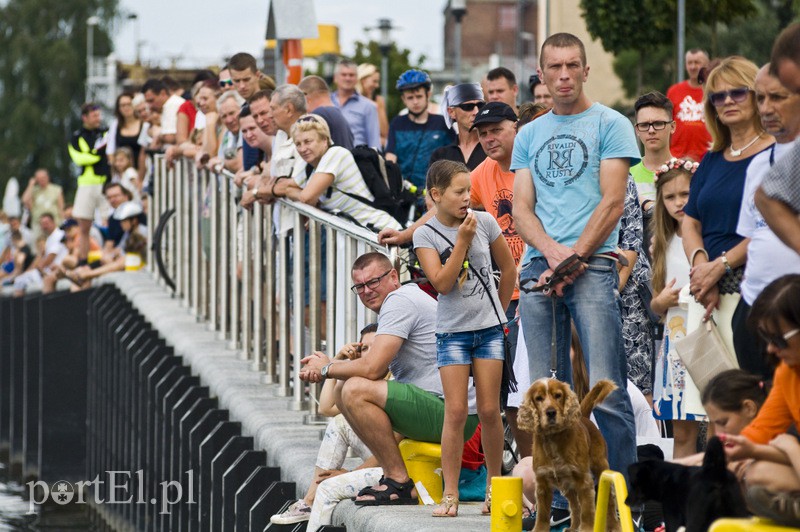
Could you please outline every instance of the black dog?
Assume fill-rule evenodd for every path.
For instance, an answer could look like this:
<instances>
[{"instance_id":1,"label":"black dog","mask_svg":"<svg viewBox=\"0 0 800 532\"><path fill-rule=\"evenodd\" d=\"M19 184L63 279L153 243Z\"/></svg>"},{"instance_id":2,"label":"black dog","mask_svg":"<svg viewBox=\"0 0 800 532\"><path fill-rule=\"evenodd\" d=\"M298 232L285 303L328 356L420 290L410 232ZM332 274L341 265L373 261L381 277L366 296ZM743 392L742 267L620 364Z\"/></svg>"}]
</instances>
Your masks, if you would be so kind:
<instances>
[{"instance_id":1,"label":"black dog","mask_svg":"<svg viewBox=\"0 0 800 532\"><path fill-rule=\"evenodd\" d=\"M631 486L630 493L626 501L627 505L640 505L649 500L662 502L666 532L676 532L682 526L686 526L686 532L706 532L714 520L721 517L744 517L749 515L736 478L726 467L725 456L722 442L716 437L709 440L702 467L689 467L657 460L648 460L632 464L629 468L629 475Z\"/></svg>"}]
</instances>

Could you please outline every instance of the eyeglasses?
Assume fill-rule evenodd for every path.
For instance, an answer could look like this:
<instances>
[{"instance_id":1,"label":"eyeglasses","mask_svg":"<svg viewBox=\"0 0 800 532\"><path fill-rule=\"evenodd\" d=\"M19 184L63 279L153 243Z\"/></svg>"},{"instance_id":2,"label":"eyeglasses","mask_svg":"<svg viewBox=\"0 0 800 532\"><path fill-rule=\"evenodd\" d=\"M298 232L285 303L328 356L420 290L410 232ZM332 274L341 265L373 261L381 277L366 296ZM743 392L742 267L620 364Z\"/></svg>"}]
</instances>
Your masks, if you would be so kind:
<instances>
[{"instance_id":1,"label":"eyeglasses","mask_svg":"<svg viewBox=\"0 0 800 532\"><path fill-rule=\"evenodd\" d=\"M219 86L222 88L228 87L232 87L234 84L233 80L231 79L224 80L220 79L219 82Z\"/></svg>"},{"instance_id":2,"label":"eyeglasses","mask_svg":"<svg viewBox=\"0 0 800 532\"><path fill-rule=\"evenodd\" d=\"M635 124L636 129L640 132L648 132L651 127L656 131L660 131L666 128L668 124L672 124L672 121L654 121L652 122L643 122Z\"/></svg>"},{"instance_id":3,"label":"eyeglasses","mask_svg":"<svg viewBox=\"0 0 800 532\"><path fill-rule=\"evenodd\" d=\"M389 274L393 270L388 270L383 274L379 276L362 283L351 286L352 291L357 294L362 294L365 290L366 286L372 290L373 290L379 285L384 277Z\"/></svg>"},{"instance_id":4,"label":"eyeglasses","mask_svg":"<svg viewBox=\"0 0 800 532\"><path fill-rule=\"evenodd\" d=\"M454 106L466 112L471 112L476 108L481 109L486 103L481 101L482 102L468 103L464 103Z\"/></svg>"},{"instance_id":5,"label":"eyeglasses","mask_svg":"<svg viewBox=\"0 0 800 532\"><path fill-rule=\"evenodd\" d=\"M767 344L771 344L779 349L784 349L788 348L788 340L800 333L800 328L788 331L784 334L779 334L769 333L763 330L759 329L758 334Z\"/></svg>"},{"instance_id":6,"label":"eyeglasses","mask_svg":"<svg viewBox=\"0 0 800 532\"><path fill-rule=\"evenodd\" d=\"M740 88L733 89L726 91L714 92L709 94L708 97L711 103L716 107L723 106L729 96L734 103L743 103L752 89L745 87Z\"/></svg>"}]
</instances>

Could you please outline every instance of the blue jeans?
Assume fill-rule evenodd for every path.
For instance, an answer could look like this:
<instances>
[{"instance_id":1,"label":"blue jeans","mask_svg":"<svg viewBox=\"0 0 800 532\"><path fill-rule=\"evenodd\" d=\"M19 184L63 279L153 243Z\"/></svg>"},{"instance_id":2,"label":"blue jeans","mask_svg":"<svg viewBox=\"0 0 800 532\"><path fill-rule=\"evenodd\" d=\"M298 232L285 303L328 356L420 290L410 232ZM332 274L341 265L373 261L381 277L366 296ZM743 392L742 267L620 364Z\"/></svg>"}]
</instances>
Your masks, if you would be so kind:
<instances>
[{"instance_id":1,"label":"blue jeans","mask_svg":"<svg viewBox=\"0 0 800 532\"><path fill-rule=\"evenodd\" d=\"M634 417L630 399L626 390L626 375L627 367L622 337L616 264L609 259L594 257L589 259L589 269L564 289L564 297L555 299L557 360L556 377L560 380L571 383L570 343L571 339L570 320L574 321L589 370L590 386L602 379L612 380L618 388L593 411L598 425L607 443L610 469L623 473L627 481L628 465L636 461L636 442ZM531 381L551 375L551 347L553 316L553 299L540 293L522 293L520 299L520 313L528 356ZM545 258L534 258L521 272L521 279L538 279L548 266ZM565 499L558 497L557 503Z\"/></svg>"}]
</instances>

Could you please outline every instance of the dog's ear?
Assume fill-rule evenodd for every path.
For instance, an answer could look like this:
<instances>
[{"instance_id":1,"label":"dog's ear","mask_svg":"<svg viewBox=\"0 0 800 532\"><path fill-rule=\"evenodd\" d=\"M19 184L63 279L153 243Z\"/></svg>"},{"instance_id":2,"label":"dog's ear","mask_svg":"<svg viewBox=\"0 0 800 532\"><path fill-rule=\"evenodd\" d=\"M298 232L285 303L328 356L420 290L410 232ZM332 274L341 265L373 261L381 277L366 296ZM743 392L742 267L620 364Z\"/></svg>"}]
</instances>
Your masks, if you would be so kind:
<instances>
[{"instance_id":1,"label":"dog's ear","mask_svg":"<svg viewBox=\"0 0 800 532\"><path fill-rule=\"evenodd\" d=\"M724 481L727 477L726 459L723 445L720 439L715 436L708 441L705 453L702 467L704 476L715 479L719 481Z\"/></svg>"},{"instance_id":2,"label":"dog's ear","mask_svg":"<svg viewBox=\"0 0 800 532\"><path fill-rule=\"evenodd\" d=\"M580 419L581 415L580 403L579 402L576 394L571 390L567 384L563 384L564 402L564 417L569 422L576 422Z\"/></svg>"},{"instance_id":3,"label":"dog's ear","mask_svg":"<svg viewBox=\"0 0 800 532\"><path fill-rule=\"evenodd\" d=\"M532 401L533 393L533 387L526 392L525 397L518 410L517 417L517 424L520 429L533 434L539 422L538 415L538 410Z\"/></svg>"}]
</instances>

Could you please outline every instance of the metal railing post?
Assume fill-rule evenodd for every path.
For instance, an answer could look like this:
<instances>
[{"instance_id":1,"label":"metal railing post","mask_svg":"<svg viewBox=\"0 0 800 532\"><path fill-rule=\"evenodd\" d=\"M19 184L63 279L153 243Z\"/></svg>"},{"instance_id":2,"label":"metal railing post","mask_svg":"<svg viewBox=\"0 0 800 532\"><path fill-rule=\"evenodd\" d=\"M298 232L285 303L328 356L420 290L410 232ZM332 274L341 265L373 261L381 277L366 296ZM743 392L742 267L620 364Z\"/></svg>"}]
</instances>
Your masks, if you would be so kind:
<instances>
[{"instance_id":1,"label":"metal railing post","mask_svg":"<svg viewBox=\"0 0 800 532\"><path fill-rule=\"evenodd\" d=\"M254 284L252 278L253 264L252 249L253 237L252 233L253 219L253 211L244 211L242 214L243 236L242 273L241 292L240 296L241 300L241 316L242 344L240 353L240 358L246 360L249 358L252 346L252 303L251 298Z\"/></svg>"},{"instance_id":2,"label":"metal railing post","mask_svg":"<svg viewBox=\"0 0 800 532\"><path fill-rule=\"evenodd\" d=\"M253 295L252 304L253 311L252 322L253 326L252 343L252 361L251 368L255 371L262 371L263 367L261 354L263 349L264 333L264 315L263 311L264 291L263 249L264 245L263 205L257 201L253 210L253 246L252 251L253 273L253 279L251 283Z\"/></svg>"},{"instance_id":3,"label":"metal railing post","mask_svg":"<svg viewBox=\"0 0 800 532\"><path fill-rule=\"evenodd\" d=\"M309 279L308 298L308 322L309 340L308 353L321 349L321 320L322 300L321 287L322 275L321 268L323 263L321 229L321 224L316 220L308 219L308 250L309 266L307 274ZM318 415L318 405L315 400L307 401L309 413L304 419L305 423L317 423L323 421L322 417ZM319 392L317 384L310 385L309 395L314 398L318 397ZM326 271L335 268L334 264L326 263ZM300 371L298 366L295 371Z\"/></svg>"},{"instance_id":4,"label":"metal railing post","mask_svg":"<svg viewBox=\"0 0 800 532\"><path fill-rule=\"evenodd\" d=\"M231 200L230 193L231 182L223 175L220 185L220 201L218 217L219 221L219 239L218 243L220 256L220 270L219 274L220 284L220 289L219 305L220 309L219 318L219 339L226 339L229 329L229 319L231 284L231 278L230 274L232 259L229 253L230 249L229 242L234 236L231 229L230 220Z\"/></svg>"},{"instance_id":5,"label":"metal railing post","mask_svg":"<svg viewBox=\"0 0 800 532\"><path fill-rule=\"evenodd\" d=\"M192 203L191 199L192 179L187 169L188 166L184 158L179 158L177 163L179 170L178 175L181 188L182 207L180 242L182 250L182 259L179 266L183 269L182 280L183 278L183 287L182 291L183 299L183 304L190 309L192 308L193 295L191 292L191 286L190 282L192 273L191 270L190 249L191 241L191 217Z\"/></svg>"},{"instance_id":6,"label":"metal railing post","mask_svg":"<svg viewBox=\"0 0 800 532\"><path fill-rule=\"evenodd\" d=\"M166 164L166 160L162 157L162 163L166 169L166 178L168 183L169 197L168 204L175 209L174 222L168 235L169 253L169 266L170 274L175 284L175 288L174 295L179 298L181 295L181 291L179 271L179 247L178 243L181 225L180 216L181 203L178 191L178 181L174 167L170 169Z\"/></svg>"},{"instance_id":7,"label":"metal railing post","mask_svg":"<svg viewBox=\"0 0 800 532\"><path fill-rule=\"evenodd\" d=\"M266 383L274 383L276 379L276 321L277 315L276 298L276 251L273 218L274 207L268 204L264 210L264 238L265 242L264 249L264 266L265 272L264 287L264 293L265 347L263 354L263 369L265 373L262 380Z\"/></svg>"},{"instance_id":8,"label":"metal railing post","mask_svg":"<svg viewBox=\"0 0 800 532\"><path fill-rule=\"evenodd\" d=\"M330 226L326 226L327 247L326 251L327 257L327 268L325 274L327 278L326 317L326 326L325 351L327 355L332 356L336 354L335 337L335 331L337 311L336 304L336 288L337 248L338 244L335 229ZM348 280L350 279L350 273L348 268L346 275Z\"/></svg>"},{"instance_id":9,"label":"metal railing post","mask_svg":"<svg viewBox=\"0 0 800 532\"><path fill-rule=\"evenodd\" d=\"M205 293L207 289L207 282L200 283L207 280L207 274L205 267L204 253L202 243L203 234L201 223L205 179L206 171L198 169L187 160L185 164L191 168L190 193L190 201L192 205L190 233L191 239L190 249L191 255L190 271L191 279L191 291L193 295L193 312L198 321L203 320L205 313Z\"/></svg>"},{"instance_id":10,"label":"metal railing post","mask_svg":"<svg viewBox=\"0 0 800 532\"><path fill-rule=\"evenodd\" d=\"M289 379L289 355L290 351L289 317L290 288L289 277L289 247L288 242L289 234L286 228L280 227L281 232L279 236L279 285L277 293L279 298L279 314L278 318L279 334L278 375L278 388L275 395L286 397L291 393Z\"/></svg>"},{"instance_id":11,"label":"metal railing post","mask_svg":"<svg viewBox=\"0 0 800 532\"><path fill-rule=\"evenodd\" d=\"M212 331L218 330L219 324L219 317L218 313L220 298L219 267L219 248L218 246L220 241L218 232L219 206L219 176L213 172L207 173L210 198L209 210L209 226L210 230L209 241L209 271L210 295L208 311L208 329Z\"/></svg>"},{"instance_id":12,"label":"metal railing post","mask_svg":"<svg viewBox=\"0 0 800 532\"><path fill-rule=\"evenodd\" d=\"M230 279L231 283L230 290L230 327L229 348L234 350L238 348L239 344L239 338L240 324L239 319L240 301L239 303L240 286L238 274L239 259L238 244L240 236L239 229L239 220L238 213L239 207L235 206L231 206L229 213L230 234L229 238L231 259L230 257L231 266Z\"/></svg>"},{"instance_id":13,"label":"metal railing post","mask_svg":"<svg viewBox=\"0 0 800 532\"><path fill-rule=\"evenodd\" d=\"M304 341L305 337L304 314L305 270L304 259L305 255L304 244L306 237L301 216L296 210L293 214L293 284L292 317L293 331L292 354L292 376L293 400L290 404L291 410L304 410L307 404L304 395L305 384L300 381L299 374L301 365L300 361L304 355Z\"/></svg>"}]
</instances>

